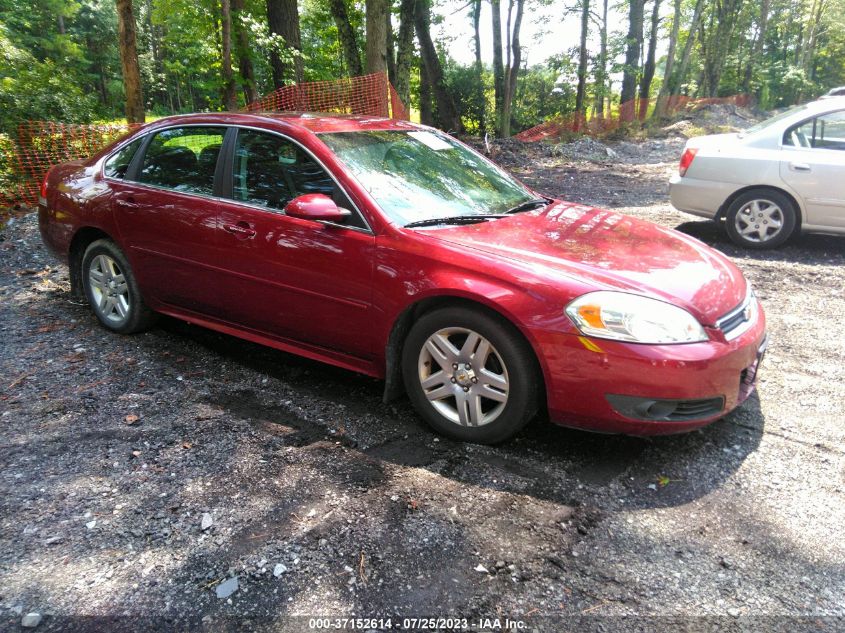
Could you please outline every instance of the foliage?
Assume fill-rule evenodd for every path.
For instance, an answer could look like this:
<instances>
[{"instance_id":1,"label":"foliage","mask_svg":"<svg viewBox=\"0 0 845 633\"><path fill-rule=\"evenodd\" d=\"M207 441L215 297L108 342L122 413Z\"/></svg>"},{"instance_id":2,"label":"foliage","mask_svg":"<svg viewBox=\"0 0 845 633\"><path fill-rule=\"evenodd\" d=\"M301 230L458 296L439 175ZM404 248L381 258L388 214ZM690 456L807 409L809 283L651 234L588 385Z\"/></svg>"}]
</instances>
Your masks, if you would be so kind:
<instances>
[{"instance_id":1,"label":"foliage","mask_svg":"<svg viewBox=\"0 0 845 633\"><path fill-rule=\"evenodd\" d=\"M662 52L676 21L679 29L670 88L693 97L751 92L763 108L781 107L818 96L834 86L845 84L845 0L681 0L679 14L666 16L659 31ZM117 38L117 23L114 0L0 0L0 132L13 133L19 120L50 119L71 122L120 117L123 112L123 86ZM146 109L154 115L222 108L220 0L134 0L139 56ZM528 128L546 119L573 112L578 45L550 59L520 70L510 119L514 131ZM349 74L329 0L299 0L305 81L332 80ZM435 42L448 86L466 129L472 133L495 120L491 66L485 66L481 73L448 57L449 35ZM622 69L628 24L608 24L606 65L596 52L601 24L601 1L593 0L589 26L591 78L586 87L588 116L591 104L618 100L618 78ZM268 56L275 50L289 66L294 52L281 37L268 32L266 0L243 0L243 10L236 15L236 28L245 34L258 92L267 95L273 88ZM344 0L360 49L365 40L365 0ZM468 11L453 12L451 4L433 2L432 25L470 19ZM533 19L532 9L557 2L564 20L580 20L575 4L557 0L532 0L526 5L528 22ZM420 59L413 58L411 76L411 105L419 107ZM652 95L661 86L666 60L659 60ZM394 32L399 29L399 1L392 2ZM624 16L626 3L611 1L611 7ZM689 41L688 63L681 69L680 58ZM664 11L671 11L674 3L663 0ZM693 24L697 5L701 9L699 22ZM602 77L616 79L609 89ZM481 28L489 33L490 23L482 23ZM646 0L646 15L654 0Z\"/></svg>"},{"instance_id":2,"label":"foliage","mask_svg":"<svg viewBox=\"0 0 845 633\"><path fill-rule=\"evenodd\" d=\"M95 98L83 93L79 86L68 83L66 78L52 60L39 61L30 53L16 46L8 36L4 26L0 24L0 133L15 134L19 122L30 119L48 119L73 122L90 120L95 111Z\"/></svg>"}]
</instances>

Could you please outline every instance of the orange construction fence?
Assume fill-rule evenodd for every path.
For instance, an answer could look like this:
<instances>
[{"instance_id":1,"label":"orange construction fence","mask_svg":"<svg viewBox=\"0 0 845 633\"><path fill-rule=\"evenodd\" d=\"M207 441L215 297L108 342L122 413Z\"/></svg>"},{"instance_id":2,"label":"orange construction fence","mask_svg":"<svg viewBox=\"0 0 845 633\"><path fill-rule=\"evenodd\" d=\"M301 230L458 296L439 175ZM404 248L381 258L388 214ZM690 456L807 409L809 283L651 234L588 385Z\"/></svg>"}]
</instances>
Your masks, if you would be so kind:
<instances>
[{"instance_id":1,"label":"orange construction fence","mask_svg":"<svg viewBox=\"0 0 845 633\"><path fill-rule=\"evenodd\" d=\"M624 125L645 120L652 107L657 107L657 99L636 99L620 105L618 111L612 115L587 117L580 113L573 113L552 119L517 134L513 138L526 142L535 142L547 139L551 140L558 139L567 134L601 135L614 131ZM660 104L666 117L674 117L707 105L720 104L727 104L745 107L750 103L750 95L736 95L731 97L694 99L683 95L665 97Z\"/></svg>"},{"instance_id":2,"label":"orange construction fence","mask_svg":"<svg viewBox=\"0 0 845 633\"><path fill-rule=\"evenodd\" d=\"M71 124L43 121L26 121L19 125L16 138L0 134L0 208L19 204L36 205L41 182L52 165L88 157L117 138L137 128L137 124ZM308 82L281 88L244 108L248 111L299 111L345 113L408 120L408 112L384 72L332 81Z\"/></svg>"}]
</instances>

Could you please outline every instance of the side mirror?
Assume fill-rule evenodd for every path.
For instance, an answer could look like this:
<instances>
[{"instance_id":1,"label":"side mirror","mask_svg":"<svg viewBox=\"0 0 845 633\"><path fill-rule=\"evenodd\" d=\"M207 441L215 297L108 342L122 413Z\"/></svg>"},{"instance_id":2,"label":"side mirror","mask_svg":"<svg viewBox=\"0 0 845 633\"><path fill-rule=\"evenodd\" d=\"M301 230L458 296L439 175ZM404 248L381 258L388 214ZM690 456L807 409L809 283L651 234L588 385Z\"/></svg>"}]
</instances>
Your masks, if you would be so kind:
<instances>
[{"instance_id":1,"label":"side mirror","mask_svg":"<svg viewBox=\"0 0 845 633\"><path fill-rule=\"evenodd\" d=\"M342 223L347 217L351 215L350 211L339 208L331 198L323 194L305 194L292 200L285 206L284 211L286 215L306 220L338 223Z\"/></svg>"}]
</instances>

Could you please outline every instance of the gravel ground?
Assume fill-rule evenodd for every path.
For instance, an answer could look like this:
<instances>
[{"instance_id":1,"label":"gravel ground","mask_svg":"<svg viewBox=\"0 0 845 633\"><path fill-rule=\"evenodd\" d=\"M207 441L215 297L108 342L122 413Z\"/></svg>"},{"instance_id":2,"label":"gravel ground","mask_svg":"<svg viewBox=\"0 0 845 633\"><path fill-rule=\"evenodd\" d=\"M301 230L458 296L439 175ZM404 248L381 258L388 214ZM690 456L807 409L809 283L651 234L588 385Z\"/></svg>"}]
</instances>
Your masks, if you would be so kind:
<instances>
[{"instance_id":1,"label":"gravel ground","mask_svg":"<svg viewBox=\"0 0 845 633\"><path fill-rule=\"evenodd\" d=\"M40 620L36 630L310 630L307 616L408 618L432 616L467 618L467 631L503 630L482 618L511 618L530 630L728 630L837 631L845 629L845 498L842 404L845 399L844 238L807 236L775 252L742 253L709 222L693 221L667 207L666 182L684 140L672 138L613 144L606 161L576 161L545 146L496 145L497 158L527 182L547 193L619 209L690 233L731 256L758 289L768 314L770 342L758 393L732 415L698 432L652 439L592 435L537 421L515 440L496 448L457 444L428 432L405 400L383 406L377 381L167 319L145 334L127 337L109 334L69 295L67 270L43 251L33 214L13 220L0 232L0 631Z\"/></svg>"}]
</instances>

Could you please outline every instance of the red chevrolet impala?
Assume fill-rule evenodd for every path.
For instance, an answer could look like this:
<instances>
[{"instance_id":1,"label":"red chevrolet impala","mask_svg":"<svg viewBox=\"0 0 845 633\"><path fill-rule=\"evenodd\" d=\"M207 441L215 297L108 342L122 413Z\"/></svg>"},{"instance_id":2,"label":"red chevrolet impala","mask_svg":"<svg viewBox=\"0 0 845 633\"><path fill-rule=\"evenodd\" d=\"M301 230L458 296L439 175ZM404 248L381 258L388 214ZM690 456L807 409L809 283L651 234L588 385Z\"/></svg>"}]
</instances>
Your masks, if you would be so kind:
<instances>
[{"instance_id":1,"label":"red chevrolet impala","mask_svg":"<svg viewBox=\"0 0 845 633\"><path fill-rule=\"evenodd\" d=\"M149 326L156 312L386 380L385 399L406 391L421 416L438 431L461 440L492 443L512 437L542 408L559 424L605 432L652 435L689 430L718 419L743 402L752 391L766 339L764 315L747 281L728 259L688 236L624 215L538 196L468 147L439 131L405 122L374 118L300 114L203 114L162 119L140 129L90 159L53 167L43 184L38 216L44 242L70 266L73 289L86 297L100 323L114 332L132 334Z\"/></svg>"}]
</instances>

